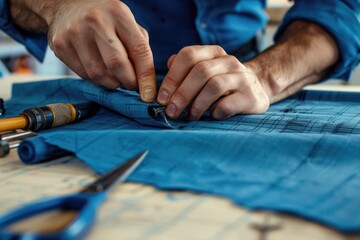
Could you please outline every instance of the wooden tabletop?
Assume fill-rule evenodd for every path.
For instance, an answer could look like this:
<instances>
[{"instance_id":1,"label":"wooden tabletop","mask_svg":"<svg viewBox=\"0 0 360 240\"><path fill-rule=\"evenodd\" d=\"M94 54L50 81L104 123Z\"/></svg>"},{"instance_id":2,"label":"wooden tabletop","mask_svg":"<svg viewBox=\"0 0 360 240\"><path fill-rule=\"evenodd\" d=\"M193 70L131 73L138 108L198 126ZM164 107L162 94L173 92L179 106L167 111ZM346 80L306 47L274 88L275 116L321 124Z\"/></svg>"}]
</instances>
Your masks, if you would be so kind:
<instances>
[{"instance_id":1,"label":"wooden tabletop","mask_svg":"<svg viewBox=\"0 0 360 240\"><path fill-rule=\"evenodd\" d=\"M290 215L270 212L251 212L222 198L200 194L194 194L187 192L167 192L157 190L150 186L132 183L127 183L115 187L98 213L98 217L93 229L86 239L206 239L262 239L259 229L267 226L274 229L267 234L269 240L275 239L279 240L298 239L328 240L343 239L359 239L360 235L349 235L341 234L325 226ZM86 165L76 158L69 156L48 163L33 165L25 165L21 163L15 151L7 157L0 160L0 215L22 204L38 199L42 199L76 191L97 177ZM43 224L51 224L50 220Z\"/></svg>"},{"instance_id":2,"label":"wooden tabletop","mask_svg":"<svg viewBox=\"0 0 360 240\"><path fill-rule=\"evenodd\" d=\"M160 191L150 186L133 183L127 183L118 186L111 192L107 200L100 209L95 225L87 239L230 239L265 239L259 229L270 228L274 229L267 234L267 240L309 239L318 240L360 239L360 235L354 234L350 235L342 234L332 229L317 223L294 216L282 213L264 212L259 211L253 212L233 204L226 199L202 194L195 194L187 192L170 192ZM46 163L34 165L25 165L21 163L15 149L8 157L0 159L0 214L33 200L74 192L93 180L97 177L82 161L71 156ZM0 80L0 96L4 96L6 91L3 87L11 82L28 81L36 79L36 77L14 77ZM349 86L335 86L334 89L349 89ZM45 224L52 224L48 220ZM57 77L45 77L48 79Z\"/></svg>"}]
</instances>

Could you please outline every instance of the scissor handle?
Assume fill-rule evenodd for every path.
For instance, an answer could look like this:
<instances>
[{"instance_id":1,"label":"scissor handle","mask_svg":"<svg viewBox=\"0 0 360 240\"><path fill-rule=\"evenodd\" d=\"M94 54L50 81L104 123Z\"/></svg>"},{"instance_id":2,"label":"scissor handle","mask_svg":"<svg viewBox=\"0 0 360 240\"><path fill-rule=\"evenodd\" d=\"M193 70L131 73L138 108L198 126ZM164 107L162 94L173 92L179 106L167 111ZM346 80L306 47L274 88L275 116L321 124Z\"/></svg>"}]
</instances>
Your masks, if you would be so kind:
<instances>
[{"instance_id":1,"label":"scissor handle","mask_svg":"<svg viewBox=\"0 0 360 240\"><path fill-rule=\"evenodd\" d=\"M96 194L88 193L81 193L48 199L49 200L35 202L17 209L1 217L0 218L0 239L17 239L36 240L63 239L82 239L86 234L92 225L94 221L96 210L99 205L106 197L106 192L101 192ZM20 232L12 231L8 228L14 224L31 217L52 211L53 210L72 210L77 213L73 220L66 226L62 229L56 232L47 233L27 232Z\"/></svg>"}]
</instances>

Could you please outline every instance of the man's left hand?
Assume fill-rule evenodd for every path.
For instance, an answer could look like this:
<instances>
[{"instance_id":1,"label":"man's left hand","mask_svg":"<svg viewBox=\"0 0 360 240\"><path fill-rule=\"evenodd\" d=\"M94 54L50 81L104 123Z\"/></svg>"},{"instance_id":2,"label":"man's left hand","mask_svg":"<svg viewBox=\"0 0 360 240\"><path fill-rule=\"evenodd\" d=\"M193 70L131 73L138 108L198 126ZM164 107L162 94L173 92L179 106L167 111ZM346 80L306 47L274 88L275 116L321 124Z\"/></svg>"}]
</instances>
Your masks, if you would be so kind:
<instances>
[{"instance_id":1,"label":"man's left hand","mask_svg":"<svg viewBox=\"0 0 360 240\"><path fill-rule=\"evenodd\" d=\"M229 55L219 46L191 46L183 48L179 53L169 58L168 63L169 70L164 79L159 91L157 100L161 104L166 105L166 114L172 118L177 118L188 106L188 111L186 114L188 120L198 120L211 105L212 116L216 119L224 119L237 114L253 114L265 112L269 108L270 101L263 85L251 68L241 63L236 57Z\"/></svg>"}]
</instances>

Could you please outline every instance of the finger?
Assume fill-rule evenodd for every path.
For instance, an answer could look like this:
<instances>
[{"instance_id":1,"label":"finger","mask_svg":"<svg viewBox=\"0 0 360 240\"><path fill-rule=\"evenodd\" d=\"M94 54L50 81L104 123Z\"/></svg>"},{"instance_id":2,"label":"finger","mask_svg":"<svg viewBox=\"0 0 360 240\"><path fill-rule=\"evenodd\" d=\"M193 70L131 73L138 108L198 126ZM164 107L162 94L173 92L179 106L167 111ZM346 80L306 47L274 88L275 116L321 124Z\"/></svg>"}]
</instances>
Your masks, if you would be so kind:
<instances>
[{"instance_id":1,"label":"finger","mask_svg":"<svg viewBox=\"0 0 360 240\"><path fill-rule=\"evenodd\" d=\"M72 45L63 39L58 38L54 38L51 42L51 44L49 40L49 44L51 48L56 56L58 58L67 66L74 72L79 76L84 79L88 79L89 78L84 68L76 51L72 46Z\"/></svg>"},{"instance_id":2,"label":"finger","mask_svg":"<svg viewBox=\"0 0 360 240\"><path fill-rule=\"evenodd\" d=\"M89 39L93 39L87 35L89 34L79 34L79 36L75 37L73 43L82 64L90 80L95 84L103 86L107 88L114 89L121 85L120 81L108 75L106 69L104 62L102 61L102 57L95 42Z\"/></svg>"},{"instance_id":3,"label":"finger","mask_svg":"<svg viewBox=\"0 0 360 240\"><path fill-rule=\"evenodd\" d=\"M231 92L241 87L239 83L237 74L224 74L222 75L218 75L210 79L198 95L192 104L187 117L189 120L194 121L199 119L209 107L221 97L228 95Z\"/></svg>"},{"instance_id":4,"label":"finger","mask_svg":"<svg viewBox=\"0 0 360 240\"><path fill-rule=\"evenodd\" d=\"M147 38L143 34L139 28L132 14L128 8L122 8L119 14L117 23L116 28L118 35L120 39L123 43L128 52L134 66L137 79L139 86L140 95L142 100L146 102L150 102L154 100L156 96L156 81L154 65L152 52Z\"/></svg>"},{"instance_id":5,"label":"finger","mask_svg":"<svg viewBox=\"0 0 360 240\"><path fill-rule=\"evenodd\" d=\"M163 105L167 105L172 95L175 91L177 89L193 67L195 65L199 62L215 58L221 56L225 55L226 53L221 47L217 46L192 46L183 48L177 55L173 61L169 70L164 79L159 91L158 102Z\"/></svg>"},{"instance_id":6,"label":"finger","mask_svg":"<svg viewBox=\"0 0 360 240\"><path fill-rule=\"evenodd\" d=\"M181 84L175 91L169 101L166 111L167 115L173 118L177 118L190 102L194 100L202 88L207 86L209 83L208 90L210 91L205 94L223 94L223 92L219 93L219 91L223 91L226 87L226 82L220 81L213 81L215 76L228 73L230 71L234 71L238 69L239 63L237 59L234 62L233 57L227 55L221 57L204 61L197 63L189 73ZM208 81L211 79L210 84Z\"/></svg>"},{"instance_id":7,"label":"finger","mask_svg":"<svg viewBox=\"0 0 360 240\"><path fill-rule=\"evenodd\" d=\"M149 41L149 35L146 29L141 26L138 24L138 26L141 32L147 41L148 43Z\"/></svg>"},{"instance_id":8,"label":"finger","mask_svg":"<svg viewBox=\"0 0 360 240\"><path fill-rule=\"evenodd\" d=\"M265 112L269 106L269 99L265 92L258 89L254 89L251 91L238 91L231 94L225 97L218 102L212 109L212 116L216 119L225 119L230 117L236 114L257 114Z\"/></svg>"},{"instance_id":9,"label":"finger","mask_svg":"<svg viewBox=\"0 0 360 240\"><path fill-rule=\"evenodd\" d=\"M167 64L168 69L170 69L172 64L175 59L177 55L178 54L174 54L168 59Z\"/></svg>"},{"instance_id":10,"label":"finger","mask_svg":"<svg viewBox=\"0 0 360 240\"><path fill-rule=\"evenodd\" d=\"M142 40L140 40L135 42L130 51L130 56L132 60L135 67L139 88L140 95L142 100L146 102L151 102L155 100L156 94L156 80L155 71L152 52L151 53L150 45Z\"/></svg>"},{"instance_id":11,"label":"finger","mask_svg":"<svg viewBox=\"0 0 360 240\"><path fill-rule=\"evenodd\" d=\"M251 99L246 97L246 95L240 92L236 92L236 93L231 94L221 99L212 109L212 115L214 119L220 120L228 118L236 114L243 113L247 113L247 110L251 104L250 100Z\"/></svg>"},{"instance_id":12,"label":"finger","mask_svg":"<svg viewBox=\"0 0 360 240\"><path fill-rule=\"evenodd\" d=\"M110 29L102 29L102 34L97 36L95 40L101 55L104 63L106 67L113 76L127 89L135 90L138 87L136 78L135 71L129 59L125 48L118 38L118 36Z\"/></svg>"}]
</instances>

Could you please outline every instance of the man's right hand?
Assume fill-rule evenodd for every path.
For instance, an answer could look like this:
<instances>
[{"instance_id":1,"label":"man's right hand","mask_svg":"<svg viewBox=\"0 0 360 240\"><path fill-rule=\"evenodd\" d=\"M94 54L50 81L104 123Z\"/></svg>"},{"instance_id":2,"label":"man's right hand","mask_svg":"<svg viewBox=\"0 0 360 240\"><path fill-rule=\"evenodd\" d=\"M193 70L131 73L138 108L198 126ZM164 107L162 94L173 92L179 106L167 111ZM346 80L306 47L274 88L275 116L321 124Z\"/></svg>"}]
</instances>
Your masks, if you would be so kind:
<instances>
[{"instance_id":1,"label":"man's right hand","mask_svg":"<svg viewBox=\"0 0 360 240\"><path fill-rule=\"evenodd\" d=\"M133 90L139 90L143 101L150 102L154 100L156 96L156 86L155 73L152 53L150 48L148 35L145 29L138 25L131 11L125 4L118 0L66 0L52 1L36 0L28 1L12 0L12 8L18 4L27 5L26 7L42 18L42 23L46 22L49 45L56 55L61 60L76 73L81 77L90 80L96 84L104 86L112 89L121 86ZM12 9L13 20L16 22L16 12ZM42 5L34 8L35 4Z\"/></svg>"}]
</instances>

